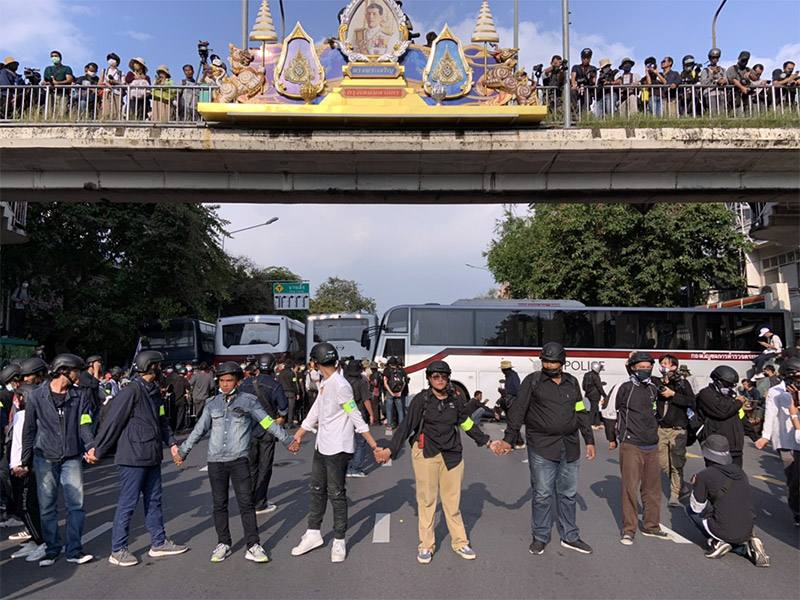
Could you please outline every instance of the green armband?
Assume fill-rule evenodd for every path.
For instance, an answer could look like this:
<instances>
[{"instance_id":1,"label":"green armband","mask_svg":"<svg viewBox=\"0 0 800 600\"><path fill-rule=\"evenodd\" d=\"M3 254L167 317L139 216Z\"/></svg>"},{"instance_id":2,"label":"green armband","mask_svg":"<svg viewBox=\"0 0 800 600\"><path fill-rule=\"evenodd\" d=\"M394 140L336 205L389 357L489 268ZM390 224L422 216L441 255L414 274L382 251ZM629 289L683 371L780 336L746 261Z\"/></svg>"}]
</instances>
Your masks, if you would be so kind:
<instances>
[{"instance_id":1,"label":"green armband","mask_svg":"<svg viewBox=\"0 0 800 600\"><path fill-rule=\"evenodd\" d=\"M260 421L260 426L265 430L266 430L276 421L269 416L268 414L265 418Z\"/></svg>"},{"instance_id":2,"label":"green armband","mask_svg":"<svg viewBox=\"0 0 800 600\"><path fill-rule=\"evenodd\" d=\"M82 414L81 417L80 421L80 425L91 424L92 424L92 419L90 415L88 414Z\"/></svg>"},{"instance_id":3,"label":"green armband","mask_svg":"<svg viewBox=\"0 0 800 600\"><path fill-rule=\"evenodd\" d=\"M740 419L744 419L745 417L745 412L743 408L740 408L738 412L738 415Z\"/></svg>"},{"instance_id":4,"label":"green armband","mask_svg":"<svg viewBox=\"0 0 800 600\"><path fill-rule=\"evenodd\" d=\"M165 409L162 403L159 408L159 416L165 416Z\"/></svg>"},{"instance_id":5,"label":"green armband","mask_svg":"<svg viewBox=\"0 0 800 600\"><path fill-rule=\"evenodd\" d=\"M581 400L575 403L575 411L577 412L581 412L586 411L586 408L584 403L583 400Z\"/></svg>"},{"instance_id":6,"label":"green armband","mask_svg":"<svg viewBox=\"0 0 800 600\"><path fill-rule=\"evenodd\" d=\"M467 432L472 429L472 428L475 424L471 418L472 417L467 417L467 418L463 423L459 424L463 431Z\"/></svg>"},{"instance_id":7,"label":"green armband","mask_svg":"<svg viewBox=\"0 0 800 600\"><path fill-rule=\"evenodd\" d=\"M357 406L354 399L342 405L343 410L347 413L349 413L355 410L356 410Z\"/></svg>"}]
</instances>

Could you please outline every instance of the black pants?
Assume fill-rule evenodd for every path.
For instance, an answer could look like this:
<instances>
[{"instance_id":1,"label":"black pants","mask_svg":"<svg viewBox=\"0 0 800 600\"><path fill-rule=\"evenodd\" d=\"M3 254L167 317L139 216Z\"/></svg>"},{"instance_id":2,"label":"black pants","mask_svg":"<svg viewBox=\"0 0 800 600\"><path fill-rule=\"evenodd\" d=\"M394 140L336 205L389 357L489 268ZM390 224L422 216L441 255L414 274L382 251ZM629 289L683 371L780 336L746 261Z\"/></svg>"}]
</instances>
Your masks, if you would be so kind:
<instances>
[{"instance_id":1,"label":"black pants","mask_svg":"<svg viewBox=\"0 0 800 600\"><path fill-rule=\"evenodd\" d=\"M30 473L23 477L11 476L11 483L13 491L15 507L17 514L24 522L33 542L39 545L45 543L42 534L39 505L38 500L36 479L34 473Z\"/></svg>"},{"instance_id":2,"label":"black pants","mask_svg":"<svg viewBox=\"0 0 800 600\"><path fill-rule=\"evenodd\" d=\"M268 490L273 468L276 440L274 436L266 432L259 437L252 437L251 442L249 460L250 475L253 487L253 502L256 510L263 510L268 504Z\"/></svg>"},{"instance_id":3,"label":"black pants","mask_svg":"<svg viewBox=\"0 0 800 600\"><path fill-rule=\"evenodd\" d=\"M321 454L318 450L315 450L312 465L310 488L310 505L308 523L308 529L320 530L327 503L329 499L333 509L335 539L345 539L347 524L347 503L345 479L348 464L353 454L343 452L330 456Z\"/></svg>"},{"instance_id":4,"label":"black pants","mask_svg":"<svg viewBox=\"0 0 800 600\"><path fill-rule=\"evenodd\" d=\"M187 402L184 400L176 402L176 418L174 431L179 431L183 430L186 426L187 406Z\"/></svg>"},{"instance_id":5,"label":"black pants","mask_svg":"<svg viewBox=\"0 0 800 600\"><path fill-rule=\"evenodd\" d=\"M602 424L599 410L600 398L589 397L590 407L590 425L594 427Z\"/></svg>"},{"instance_id":6,"label":"black pants","mask_svg":"<svg viewBox=\"0 0 800 600\"><path fill-rule=\"evenodd\" d=\"M252 488L248 459L244 457L230 462L208 462L208 475L212 492L214 525L218 538L218 543L232 545L228 515L229 483L232 483L240 512L242 524L248 548L259 542L258 527L253 503Z\"/></svg>"},{"instance_id":7,"label":"black pants","mask_svg":"<svg viewBox=\"0 0 800 600\"><path fill-rule=\"evenodd\" d=\"M296 396L292 394L286 394L288 403L287 421L286 422L287 427L292 427L293 423L296 419L295 409L296 401Z\"/></svg>"}]
</instances>

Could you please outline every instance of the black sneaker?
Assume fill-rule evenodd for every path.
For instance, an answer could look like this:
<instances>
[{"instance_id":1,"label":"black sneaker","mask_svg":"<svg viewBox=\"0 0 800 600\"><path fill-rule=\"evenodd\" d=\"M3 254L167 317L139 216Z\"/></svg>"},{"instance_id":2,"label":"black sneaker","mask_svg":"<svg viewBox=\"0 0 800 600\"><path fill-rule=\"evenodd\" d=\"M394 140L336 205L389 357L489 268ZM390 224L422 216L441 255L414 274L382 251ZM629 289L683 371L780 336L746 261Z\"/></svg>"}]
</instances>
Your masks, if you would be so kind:
<instances>
[{"instance_id":1,"label":"black sneaker","mask_svg":"<svg viewBox=\"0 0 800 600\"><path fill-rule=\"evenodd\" d=\"M591 554L593 551L589 545L579 538L579 539L572 541L561 540L561 544L563 547L571 549L584 554Z\"/></svg>"},{"instance_id":2,"label":"black sneaker","mask_svg":"<svg viewBox=\"0 0 800 600\"><path fill-rule=\"evenodd\" d=\"M536 539L535 538L529 547L530 554L539 555L543 554L546 546L545 542Z\"/></svg>"},{"instance_id":3,"label":"black sneaker","mask_svg":"<svg viewBox=\"0 0 800 600\"><path fill-rule=\"evenodd\" d=\"M83 564L89 562L93 559L93 555L80 552L78 555L71 557L66 558L67 562L78 564Z\"/></svg>"},{"instance_id":4,"label":"black sneaker","mask_svg":"<svg viewBox=\"0 0 800 600\"><path fill-rule=\"evenodd\" d=\"M650 532L642 530L642 534L645 536L665 540L671 540L674 538L664 531L659 529L659 530Z\"/></svg>"},{"instance_id":5,"label":"black sneaker","mask_svg":"<svg viewBox=\"0 0 800 600\"><path fill-rule=\"evenodd\" d=\"M718 540L711 546L710 550L704 553L706 557L712 559L716 559L720 558L729 552L732 548L731 544Z\"/></svg>"}]
</instances>

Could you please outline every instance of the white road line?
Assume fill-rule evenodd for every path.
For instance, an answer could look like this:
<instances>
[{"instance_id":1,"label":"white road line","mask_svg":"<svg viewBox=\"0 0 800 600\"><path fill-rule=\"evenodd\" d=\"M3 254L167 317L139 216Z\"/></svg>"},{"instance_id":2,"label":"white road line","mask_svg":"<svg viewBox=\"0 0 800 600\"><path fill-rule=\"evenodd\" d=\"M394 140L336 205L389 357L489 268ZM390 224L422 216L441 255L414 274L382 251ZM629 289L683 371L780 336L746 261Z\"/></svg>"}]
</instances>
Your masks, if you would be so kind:
<instances>
[{"instance_id":1,"label":"white road line","mask_svg":"<svg viewBox=\"0 0 800 600\"><path fill-rule=\"evenodd\" d=\"M113 522L107 522L88 532L83 535L81 540L82 544L86 544L90 541L106 532L106 531L111 530L113 526Z\"/></svg>"},{"instance_id":2,"label":"white road line","mask_svg":"<svg viewBox=\"0 0 800 600\"><path fill-rule=\"evenodd\" d=\"M387 466L392 466L392 459L388 459L382 466L386 467Z\"/></svg>"},{"instance_id":3,"label":"white road line","mask_svg":"<svg viewBox=\"0 0 800 600\"><path fill-rule=\"evenodd\" d=\"M206 472L208 471L208 467L206 464L206 466L199 469L200 472Z\"/></svg>"},{"instance_id":4,"label":"white road line","mask_svg":"<svg viewBox=\"0 0 800 600\"><path fill-rule=\"evenodd\" d=\"M377 513L375 516L375 522L372 543L390 543L390 513Z\"/></svg>"},{"instance_id":5,"label":"white road line","mask_svg":"<svg viewBox=\"0 0 800 600\"><path fill-rule=\"evenodd\" d=\"M690 544L694 543L685 538L662 524L661 525L661 529L667 533L671 536L674 543L681 544Z\"/></svg>"}]
</instances>

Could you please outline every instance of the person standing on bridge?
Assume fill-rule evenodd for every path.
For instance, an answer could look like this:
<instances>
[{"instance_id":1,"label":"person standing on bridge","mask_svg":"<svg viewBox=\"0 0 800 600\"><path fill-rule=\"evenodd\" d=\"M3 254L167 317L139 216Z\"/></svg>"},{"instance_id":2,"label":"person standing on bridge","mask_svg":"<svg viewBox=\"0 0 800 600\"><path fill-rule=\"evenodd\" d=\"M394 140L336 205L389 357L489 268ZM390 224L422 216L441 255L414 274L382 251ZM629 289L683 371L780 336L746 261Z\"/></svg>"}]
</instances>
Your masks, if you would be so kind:
<instances>
[{"instance_id":1,"label":"person standing on bridge","mask_svg":"<svg viewBox=\"0 0 800 600\"><path fill-rule=\"evenodd\" d=\"M426 377L430 387L416 395L410 404L408 414L398 427L392 439L391 447L375 451L377 461L385 462L390 458L397 458L404 442L408 441L412 448L411 454L415 476L419 521L419 544L417 560L422 564L430 563L435 547L434 523L437 501L437 496L441 496L442 507L451 539L451 548L461 557L468 560L476 559L476 554L470 547L460 510L460 501L464 470L460 428L479 445L490 447L490 439L472 419L468 402L450 383L451 369L445 361L435 360L426 367Z\"/></svg>"},{"instance_id":2,"label":"person standing on bridge","mask_svg":"<svg viewBox=\"0 0 800 600\"><path fill-rule=\"evenodd\" d=\"M492 443L492 449L497 455L509 452L524 422L526 428L528 459L533 490L531 527L533 540L529 548L532 554L541 555L551 538L554 515L553 505L555 500L557 517L556 524L562 546L586 554L592 553L592 548L580 538L580 532L576 522L576 505L580 451L579 430L585 442L587 461L595 458L594 439L587 411L577 379L562 370L566 360L566 351L560 343L548 342L541 350L542 369L527 376L522 382L517 399L507 413L508 426L503 440Z\"/></svg>"}]
</instances>

